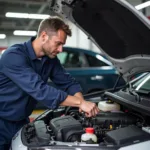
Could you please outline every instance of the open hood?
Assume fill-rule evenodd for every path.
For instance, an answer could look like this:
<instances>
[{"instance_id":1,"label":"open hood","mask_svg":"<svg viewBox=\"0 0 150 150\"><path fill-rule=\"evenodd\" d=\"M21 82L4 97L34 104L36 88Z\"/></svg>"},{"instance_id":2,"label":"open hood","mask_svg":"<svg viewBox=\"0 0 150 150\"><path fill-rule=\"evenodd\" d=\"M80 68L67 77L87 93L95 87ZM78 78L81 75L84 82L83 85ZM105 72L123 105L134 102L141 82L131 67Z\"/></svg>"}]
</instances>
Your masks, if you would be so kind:
<instances>
[{"instance_id":1,"label":"open hood","mask_svg":"<svg viewBox=\"0 0 150 150\"><path fill-rule=\"evenodd\" d=\"M133 74L134 75L141 72L150 71L150 24L149 20L132 6L124 0L52 0L50 3L51 10L51 14L56 14L64 18L64 19L68 19L76 25L86 33L88 37L92 40L109 59L124 78L127 82Z\"/></svg>"}]
</instances>

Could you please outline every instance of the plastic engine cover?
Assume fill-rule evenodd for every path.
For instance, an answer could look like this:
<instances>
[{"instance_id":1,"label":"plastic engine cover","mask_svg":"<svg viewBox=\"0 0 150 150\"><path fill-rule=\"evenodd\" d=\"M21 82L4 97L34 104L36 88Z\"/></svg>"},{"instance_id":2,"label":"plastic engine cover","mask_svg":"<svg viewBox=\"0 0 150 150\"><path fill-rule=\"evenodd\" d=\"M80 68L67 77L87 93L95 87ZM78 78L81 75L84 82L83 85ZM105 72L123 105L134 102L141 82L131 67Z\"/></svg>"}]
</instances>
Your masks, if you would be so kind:
<instances>
[{"instance_id":1,"label":"plastic engine cover","mask_svg":"<svg viewBox=\"0 0 150 150\"><path fill-rule=\"evenodd\" d=\"M59 117L51 120L50 122L50 126L54 133L56 137L56 140L66 142L68 142L70 137L73 135L83 133L82 125L81 125L79 121L75 120L73 117L69 116L62 116L64 117Z\"/></svg>"}]
</instances>

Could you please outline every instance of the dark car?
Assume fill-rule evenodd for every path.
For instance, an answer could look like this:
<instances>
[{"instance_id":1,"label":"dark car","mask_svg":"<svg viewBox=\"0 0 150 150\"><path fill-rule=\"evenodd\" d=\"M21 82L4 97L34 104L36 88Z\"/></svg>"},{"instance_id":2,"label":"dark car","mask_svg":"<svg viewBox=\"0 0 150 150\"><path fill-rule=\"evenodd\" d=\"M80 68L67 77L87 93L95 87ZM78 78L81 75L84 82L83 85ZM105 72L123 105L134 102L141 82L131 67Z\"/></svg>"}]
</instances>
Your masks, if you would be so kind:
<instances>
[{"instance_id":1,"label":"dark car","mask_svg":"<svg viewBox=\"0 0 150 150\"><path fill-rule=\"evenodd\" d=\"M94 101L98 106L101 111L95 117L87 118L84 113L80 113L77 108L71 107L61 107L55 110L48 110L34 121L24 126L14 137L12 141L12 150L26 149L33 150L39 149L44 150L64 149L71 150L150 150L150 70L150 44L149 40L150 36L150 21L133 7L125 1L121 0L69 0L55 1L53 0L51 4L51 11L62 16L63 17L68 19L74 23L84 31L91 39L96 44L101 47L103 52L116 68L121 76L125 79L126 83L125 87L110 89L112 90L102 91L84 95L85 99ZM94 140L91 135L96 136L98 140ZM86 138L82 138L86 131ZM130 80L134 75L137 78Z\"/></svg>"},{"instance_id":2,"label":"dark car","mask_svg":"<svg viewBox=\"0 0 150 150\"><path fill-rule=\"evenodd\" d=\"M107 60L106 57L101 54L88 50L86 50L78 48L64 47L62 53L58 54L58 57L61 63L66 69L80 84L83 90L83 92L84 94L98 91L106 89L113 88L118 78L119 74L114 68L112 65L112 63ZM122 77L119 82L118 86L121 86L125 84L125 83ZM49 84L53 85L52 83Z\"/></svg>"}]
</instances>

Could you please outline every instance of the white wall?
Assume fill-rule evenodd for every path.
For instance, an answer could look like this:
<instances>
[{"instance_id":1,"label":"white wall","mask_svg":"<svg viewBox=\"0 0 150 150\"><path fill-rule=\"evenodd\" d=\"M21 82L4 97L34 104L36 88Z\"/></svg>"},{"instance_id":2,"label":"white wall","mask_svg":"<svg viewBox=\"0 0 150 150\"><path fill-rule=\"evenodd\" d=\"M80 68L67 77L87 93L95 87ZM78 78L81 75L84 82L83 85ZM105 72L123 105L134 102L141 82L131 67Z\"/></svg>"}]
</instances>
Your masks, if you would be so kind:
<instances>
[{"instance_id":1,"label":"white wall","mask_svg":"<svg viewBox=\"0 0 150 150\"><path fill-rule=\"evenodd\" d=\"M21 43L26 41L31 38L29 37L24 37L20 36L22 37L18 36L8 36L4 39L0 39L0 47L7 47L17 43Z\"/></svg>"}]
</instances>

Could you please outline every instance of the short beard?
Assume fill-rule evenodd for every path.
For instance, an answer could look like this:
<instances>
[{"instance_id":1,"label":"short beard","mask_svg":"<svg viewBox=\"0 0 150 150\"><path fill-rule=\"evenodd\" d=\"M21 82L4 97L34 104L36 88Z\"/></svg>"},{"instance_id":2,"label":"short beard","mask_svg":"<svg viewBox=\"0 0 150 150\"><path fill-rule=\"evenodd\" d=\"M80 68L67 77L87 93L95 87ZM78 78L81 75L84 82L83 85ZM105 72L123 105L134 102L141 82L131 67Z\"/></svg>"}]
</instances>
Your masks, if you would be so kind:
<instances>
[{"instance_id":1,"label":"short beard","mask_svg":"<svg viewBox=\"0 0 150 150\"><path fill-rule=\"evenodd\" d=\"M51 55L47 54L43 46L42 45L42 50L45 56L50 57L48 58L54 59L56 56Z\"/></svg>"}]
</instances>

